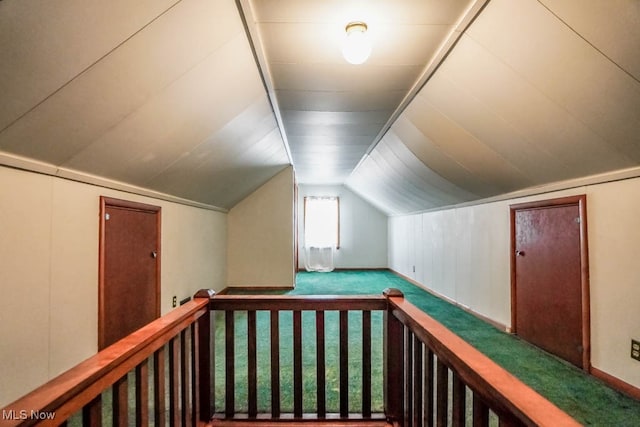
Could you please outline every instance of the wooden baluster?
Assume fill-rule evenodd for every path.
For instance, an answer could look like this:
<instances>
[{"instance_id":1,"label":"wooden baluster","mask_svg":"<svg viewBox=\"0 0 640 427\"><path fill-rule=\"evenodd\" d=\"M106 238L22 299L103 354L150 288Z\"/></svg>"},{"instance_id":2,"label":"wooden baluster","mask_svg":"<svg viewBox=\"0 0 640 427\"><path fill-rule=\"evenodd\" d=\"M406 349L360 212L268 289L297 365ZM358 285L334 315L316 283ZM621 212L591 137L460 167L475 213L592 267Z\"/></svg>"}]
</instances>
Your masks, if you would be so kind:
<instances>
[{"instance_id":1,"label":"wooden baluster","mask_svg":"<svg viewBox=\"0 0 640 427\"><path fill-rule=\"evenodd\" d=\"M326 418L326 368L325 345L325 320L324 311L316 311L316 343L317 375L317 416L320 418Z\"/></svg>"},{"instance_id":2,"label":"wooden baluster","mask_svg":"<svg viewBox=\"0 0 640 427\"><path fill-rule=\"evenodd\" d=\"M3 411L14 413L13 407L20 408L27 407L40 412L56 412L56 425L69 425L79 421L85 426L99 426L103 416L111 417L114 426L148 425L153 416L156 425L164 425L166 420L165 407L166 345L170 346L171 383L172 407L174 414L181 406L179 401L180 371L180 352L177 334L185 339L185 328L191 328L190 333L195 334L193 323L209 313L205 302L201 300L175 310L141 328L122 340L103 350L20 399ZM185 347L183 358L187 365L186 372L191 375L194 370L188 363L196 364L195 347ZM168 422L172 425L194 424L195 419L180 420L179 415ZM112 399L106 414L102 413L103 395ZM81 416L82 421L72 418L70 423L66 418L74 414ZM195 335L188 336L185 341L193 344ZM153 381L154 397L149 395L151 381ZM184 382L186 387L189 382L196 383L188 376ZM155 414L150 414L150 405L154 406ZM149 378L151 368L154 372L153 379ZM193 359L188 358L192 351L195 351ZM190 396L188 387L184 396ZM105 391L111 395L104 395Z\"/></svg>"},{"instance_id":3,"label":"wooden baluster","mask_svg":"<svg viewBox=\"0 0 640 427\"><path fill-rule=\"evenodd\" d=\"M339 387L340 393L340 416L346 418L349 412L348 379L348 311L341 310L339 314L339 346L340 352L339 359L340 383Z\"/></svg>"},{"instance_id":4,"label":"wooden baluster","mask_svg":"<svg viewBox=\"0 0 640 427\"><path fill-rule=\"evenodd\" d=\"M115 426L120 426L124 427L128 426L128 385L127 376L126 374L113 384L112 389L113 396L112 399L112 418Z\"/></svg>"},{"instance_id":5,"label":"wooden baluster","mask_svg":"<svg viewBox=\"0 0 640 427\"><path fill-rule=\"evenodd\" d=\"M100 427L102 424L102 395L99 394L89 403L83 407L82 414L82 421L83 427Z\"/></svg>"},{"instance_id":6,"label":"wooden baluster","mask_svg":"<svg viewBox=\"0 0 640 427\"><path fill-rule=\"evenodd\" d=\"M302 396L303 387L302 380L302 338L301 315L301 311L297 310L293 312L293 349L294 355L293 359L294 365L293 370L294 404L294 417L301 418L303 413L303 409L302 405L303 401Z\"/></svg>"},{"instance_id":7,"label":"wooden baluster","mask_svg":"<svg viewBox=\"0 0 640 427\"><path fill-rule=\"evenodd\" d=\"M225 379L225 415L228 419L234 416L235 410L235 339L234 311L225 311L225 364L226 368Z\"/></svg>"},{"instance_id":8,"label":"wooden baluster","mask_svg":"<svg viewBox=\"0 0 640 427\"><path fill-rule=\"evenodd\" d=\"M179 354L178 337L172 338L169 343L169 388L170 386L169 395L170 400L169 415L170 419L169 422L171 426L180 426L179 399L179 365L180 361Z\"/></svg>"},{"instance_id":9,"label":"wooden baluster","mask_svg":"<svg viewBox=\"0 0 640 427\"><path fill-rule=\"evenodd\" d=\"M488 427L489 423L489 409L487 405L474 393L473 398L473 427Z\"/></svg>"},{"instance_id":10,"label":"wooden baluster","mask_svg":"<svg viewBox=\"0 0 640 427\"><path fill-rule=\"evenodd\" d=\"M270 319L271 323L270 327L271 337L271 408L272 406L271 414L273 418L280 418L280 364L279 321L279 311L273 309L270 313Z\"/></svg>"},{"instance_id":11,"label":"wooden baluster","mask_svg":"<svg viewBox=\"0 0 640 427\"><path fill-rule=\"evenodd\" d=\"M188 420L190 419L189 394L189 385L190 379L189 372L189 362L190 356L186 349L189 348L187 341L187 330L180 331L180 368L181 412L181 418L182 426L188 425Z\"/></svg>"},{"instance_id":12,"label":"wooden baluster","mask_svg":"<svg viewBox=\"0 0 640 427\"><path fill-rule=\"evenodd\" d=\"M576 425L574 420L517 380L414 306L402 300L401 294L386 290L387 300L371 298L362 303L353 298L303 299L231 298L209 305L225 312L226 380L226 418L233 418L235 413L235 337L234 310L271 310L272 416L280 418L279 341L279 310L294 311L295 417L302 418L302 310L314 310L314 304L322 304L316 315L318 371L318 418L326 418L326 376L324 310L337 310L340 316L340 416L349 418L348 347L348 310L363 310L363 348L363 418L370 417L370 363L371 310L385 310L384 350L385 411L389 422L401 425L446 425L452 411L451 425L464 425L467 388L485 390L486 394L473 396L473 425L484 426L489 424L490 405L499 417L500 427L527 425ZM180 425L206 423L210 421L212 391L208 377L212 377L211 336L211 317L206 302L201 300L175 311L105 351L101 352L4 409L11 414L24 407L58 410L58 423L66 424L65 417L81 409L84 425L97 426L101 421L101 398L94 395L102 390L112 388L114 425L128 425L128 376L135 369L136 407L136 425L147 424L149 416L147 407L149 357L154 354L154 412L156 425ZM249 365L257 365L257 312L248 314ZM170 418L166 420L164 399L167 373L169 377ZM452 406L448 408L449 368L452 372ZM256 395L255 380L250 380L251 394ZM438 350L437 365L433 348ZM469 381L468 387L462 382L463 377Z\"/></svg>"},{"instance_id":13,"label":"wooden baluster","mask_svg":"<svg viewBox=\"0 0 640 427\"><path fill-rule=\"evenodd\" d=\"M364 418L371 418L371 311L363 310L362 315L362 407L361 411Z\"/></svg>"},{"instance_id":14,"label":"wooden baluster","mask_svg":"<svg viewBox=\"0 0 640 427\"><path fill-rule=\"evenodd\" d=\"M396 422L401 421L403 413L403 395L404 389L403 376L404 368L403 364L404 360L403 324L394 316L389 307L384 313L384 359L384 402L385 412L389 420ZM382 293L388 298L394 296L402 296L402 293L396 289L387 289Z\"/></svg>"},{"instance_id":15,"label":"wooden baluster","mask_svg":"<svg viewBox=\"0 0 640 427\"><path fill-rule=\"evenodd\" d=\"M219 316L217 316L218 311L210 310L209 337L209 366L210 382L209 397L208 401L210 402L209 418L210 420L217 411L216 400L216 386L218 378L216 375L217 340L218 332L217 323L219 320Z\"/></svg>"},{"instance_id":16,"label":"wooden baluster","mask_svg":"<svg viewBox=\"0 0 640 427\"><path fill-rule=\"evenodd\" d=\"M465 409L466 391L466 387L464 383L460 378L458 374L454 370L453 375L453 381L452 379L453 386L452 397L453 395L452 410L452 423L454 427L461 426L459 427L464 427L465 423Z\"/></svg>"},{"instance_id":17,"label":"wooden baluster","mask_svg":"<svg viewBox=\"0 0 640 427\"><path fill-rule=\"evenodd\" d=\"M404 396L405 404L403 417L405 426L411 426L413 419L412 415L413 411L413 374L412 376L413 366L412 362L413 354L413 334L409 328L405 328L405 340L404 338L405 347L404 358L405 356L404 365L405 369L404 373L405 377L404 385L405 383Z\"/></svg>"},{"instance_id":18,"label":"wooden baluster","mask_svg":"<svg viewBox=\"0 0 640 427\"><path fill-rule=\"evenodd\" d=\"M256 311L252 310L247 312L247 333L248 355L248 416L254 419L257 415L257 346L256 323Z\"/></svg>"},{"instance_id":19,"label":"wooden baluster","mask_svg":"<svg viewBox=\"0 0 640 427\"><path fill-rule=\"evenodd\" d=\"M499 417L499 424L498 422L499 427L519 427L525 425L524 423L518 421L518 420L511 416L507 415L504 415Z\"/></svg>"},{"instance_id":20,"label":"wooden baluster","mask_svg":"<svg viewBox=\"0 0 640 427\"><path fill-rule=\"evenodd\" d=\"M190 406L191 410L191 425L195 427L200 418L199 411L200 413L199 390L200 386L199 371L198 331L198 323L194 322L190 329L190 356L191 362L190 367L191 379L190 377L191 386L189 391L191 398Z\"/></svg>"},{"instance_id":21,"label":"wooden baluster","mask_svg":"<svg viewBox=\"0 0 640 427\"><path fill-rule=\"evenodd\" d=\"M149 398L148 393L149 389L148 378L149 373L148 370L148 359L146 359L138 365L135 370L136 392L135 402L136 416L136 426L148 426L149 422Z\"/></svg>"},{"instance_id":22,"label":"wooden baluster","mask_svg":"<svg viewBox=\"0 0 640 427\"><path fill-rule=\"evenodd\" d=\"M154 418L155 426L164 426L166 417L165 414L165 394L165 347L163 346L158 349L154 354Z\"/></svg>"},{"instance_id":23,"label":"wooden baluster","mask_svg":"<svg viewBox=\"0 0 640 427\"><path fill-rule=\"evenodd\" d=\"M212 360L212 348L213 342L211 332L211 326L212 318L211 311L207 310L198 320L195 325L195 329L197 337L193 339L194 354L197 359L197 369L194 369L195 374L195 378L194 382L197 395L194 401L194 412L200 421L205 422L209 422L212 416L212 396L213 383ZM204 289L197 292L193 298L207 298L211 299L216 294L211 290Z\"/></svg>"},{"instance_id":24,"label":"wooden baluster","mask_svg":"<svg viewBox=\"0 0 640 427\"><path fill-rule=\"evenodd\" d=\"M411 425L418 427L422 427L423 423L423 402L424 398L423 393L423 347L422 343L417 336L414 336L413 349L413 424Z\"/></svg>"},{"instance_id":25,"label":"wooden baluster","mask_svg":"<svg viewBox=\"0 0 640 427\"><path fill-rule=\"evenodd\" d=\"M437 410L436 415L437 419L436 423L437 427L447 427L448 413L448 368L439 358L436 363L436 385L437 389L436 400Z\"/></svg>"},{"instance_id":26,"label":"wooden baluster","mask_svg":"<svg viewBox=\"0 0 640 427\"><path fill-rule=\"evenodd\" d=\"M424 377L425 384L424 389L425 389L424 406L424 424L427 426L433 426L434 420L434 353L431 349L427 347L424 363L425 374Z\"/></svg>"}]
</instances>

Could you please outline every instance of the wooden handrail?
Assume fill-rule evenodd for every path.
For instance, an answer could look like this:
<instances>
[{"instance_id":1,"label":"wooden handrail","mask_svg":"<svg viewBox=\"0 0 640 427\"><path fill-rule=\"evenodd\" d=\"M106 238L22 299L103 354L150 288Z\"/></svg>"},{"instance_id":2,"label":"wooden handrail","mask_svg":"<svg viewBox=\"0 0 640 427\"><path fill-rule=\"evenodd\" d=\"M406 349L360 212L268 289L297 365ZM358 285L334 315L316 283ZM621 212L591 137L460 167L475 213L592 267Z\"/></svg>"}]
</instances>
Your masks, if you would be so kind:
<instances>
[{"instance_id":1,"label":"wooden handrail","mask_svg":"<svg viewBox=\"0 0 640 427\"><path fill-rule=\"evenodd\" d=\"M446 425L451 415L453 425L464 425L466 387L473 392L473 425L486 425L490 409L500 418L501 425L574 426L580 425L564 412L422 311L404 299L401 292L387 289L382 296L214 296L213 291L200 291L191 301L130 335L2 409L4 417L1 426L58 425L82 409L87 425L100 418L100 394L109 387L114 387L114 408L120 398L125 408L122 422L126 425L126 374L135 369L137 387L143 389L137 397L139 402L148 402L148 361L152 355L156 368L154 390L162 397L156 397L160 410L156 412L156 421L164 422L164 366L166 357L169 365L170 423L180 425L205 425L211 421L213 403L210 347L212 332L210 328L211 311L225 311L225 351L227 379L234 378L234 311L247 311L247 322L249 414L234 414L234 381L226 381L225 422L265 420L265 414L258 414L256 403L256 310L270 312L271 348L272 419L304 422L321 421L354 422L354 415L363 421L379 422L379 414L371 414L370 379L363 378L361 415L348 414L348 379L347 311L362 311L363 367L364 377L371 375L371 311L383 311L385 315L384 395L386 420L395 425ZM302 413L301 311L314 311L316 316L317 375L325 377L324 349L324 311L340 312L340 414L327 414L324 404L325 378L317 383L318 412L311 416ZM294 414L280 414L279 397L279 332L278 319L280 310L293 312ZM148 409L136 404L138 422L148 424ZM41 420L21 416L32 413L44 415L55 414L55 419ZM448 385L450 371L452 388Z\"/></svg>"},{"instance_id":2,"label":"wooden handrail","mask_svg":"<svg viewBox=\"0 0 640 427\"><path fill-rule=\"evenodd\" d=\"M276 296L266 295L226 295L217 295L211 299L210 306L211 310L232 311L254 310L263 311L270 311L274 310L283 311L299 310L304 311L330 311L353 310L357 311L366 310L387 310L387 301L383 296L367 295L356 296L332 295L308 295L300 296L280 295Z\"/></svg>"},{"instance_id":3,"label":"wooden handrail","mask_svg":"<svg viewBox=\"0 0 640 427\"><path fill-rule=\"evenodd\" d=\"M209 293L205 291L197 293L193 300L154 321L94 355L2 409L3 418L0 424L4 426L58 425L85 407L91 409L90 405L104 390L120 381L128 372L141 365L146 366L145 361L163 346L185 331L188 327L197 323L206 335L203 339L208 342L209 332ZM194 360L201 367L209 364L208 351L203 356L204 360ZM53 417L53 420L37 420L38 415L45 417ZM201 401L196 402L194 397L194 406L201 406ZM207 414L208 404L206 408L201 408ZM208 372L204 373L208 383ZM206 402L211 398L207 394Z\"/></svg>"},{"instance_id":4,"label":"wooden handrail","mask_svg":"<svg viewBox=\"0 0 640 427\"><path fill-rule=\"evenodd\" d=\"M388 303L384 296L323 295L301 296L279 295L255 295L249 296L224 294L213 297L210 302L211 311L225 312L223 323L219 330L224 334L225 386L224 408L217 408L216 422L222 417L227 420L239 420L245 417L258 421L264 414L258 413L256 370L257 363L256 340L256 312L263 311L269 313L270 333L270 350L271 418L280 420L287 417L300 421L314 419L319 422L335 415L327 413L326 403L325 361L325 312L338 312L340 325L339 331L339 419L348 420L355 415L349 413L348 378L348 312L362 312L362 368L365 372L361 389L362 408L360 416L372 421L383 419L382 414L371 414L371 311L386 312ZM315 338L305 337L315 341L317 363L312 374L317 376L315 413L303 412L303 376L302 347L310 343L303 340L302 327L302 312L315 313ZM292 313L291 350L293 365L292 373L293 413L281 414L280 389L280 337L279 312L288 312ZM237 329L234 312L246 312L246 326L247 365L247 414L235 412L235 354Z\"/></svg>"},{"instance_id":5,"label":"wooden handrail","mask_svg":"<svg viewBox=\"0 0 640 427\"><path fill-rule=\"evenodd\" d=\"M277 313L281 311L293 311L294 413L287 415L298 421L314 419L318 422L328 419L324 406L324 379L318 380L317 401L317 414L302 414L300 356L301 341L300 328L300 312L311 311L316 313L316 330L324 330L324 311L340 311L340 379L347 376L346 364L348 349L346 343L347 311L363 311L363 354L370 354L370 312L382 310L385 314L384 375L385 414L388 421L400 425L447 425L449 415L454 426L464 425L466 406L465 395L467 386L473 393L473 413L474 425L487 425L490 410L500 418L500 425L575 426L580 425L564 412L429 316L405 300L401 292L393 289L386 289L382 296L251 296L231 295L217 296L211 299L210 309L228 312L246 311L248 319L248 345L255 348L255 311L262 310L271 312L272 356L272 386L279 387L278 347L279 343ZM226 381L226 400L224 418L227 422L240 421L247 418L261 420L255 409L255 402L249 404L249 414L235 414L233 381ZM235 331L234 315L226 315L226 378L234 378L233 352ZM349 419L346 381L340 381L340 414L335 414L340 421ZM324 352L324 331L316 335L318 375L323 376L325 371ZM249 381L250 395L255 397L255 351L249 351ZM371 419L369 395L365 396L370 379L363 381L363 418ZM271 419L281 419L278 392L272 398ZM369 376L370 360L363 359L363 376Z\"/></svg>"},{"instance_id":6,"label":"wooden handrail","mask_svg":"<svg viewBox=\"0 0 640 427\"><path fill-rule=\"evenodd\" d=\"M438 360L438 376L445 376L447 367L453 371L454 381L454 389L460 386L459 380L474 392L474 408L477 404L483 412L483 404L487 406L499 416L504 417L510 423L534 426L579 426L580 424L553 404L442 325L400 296L388 296L389 304L389 316L392 316L408 328L415 337L425 345L427 349L435 354ZM392 402L391 407L397 412L401 401ZM455 389L453 416L456 416ZM446 390L446 382L441 385L439 381L437 386L442 386ZM446 401L442 402L439 395L439 404L446 405ZM396 329L394 333L399 336Z\"/></svg>"}]
</instances>

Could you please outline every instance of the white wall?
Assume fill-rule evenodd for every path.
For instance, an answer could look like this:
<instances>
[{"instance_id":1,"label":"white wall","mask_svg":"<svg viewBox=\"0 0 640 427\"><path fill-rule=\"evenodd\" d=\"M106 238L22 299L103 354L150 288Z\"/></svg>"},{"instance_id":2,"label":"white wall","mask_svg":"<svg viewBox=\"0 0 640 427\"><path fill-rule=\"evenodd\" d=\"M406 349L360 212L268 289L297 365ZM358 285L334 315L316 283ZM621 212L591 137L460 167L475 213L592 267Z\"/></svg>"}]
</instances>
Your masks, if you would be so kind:
<instances>
[{"instance_id":1,"label":"white wall","mask_svg":"<svg viewBox=\"0 0 640 427\"><path fill-rule=\"evenodd\" d=\"M224 288L226 247L226 214L131 194L53 177L0 166L0 330L0 408L95 353L97 349L99 199L101 195L162 206L161 309L163 314L170 310L173 294L179 299L192 295L200 288Z\"/></svg>"},{"instance_id":2,"label":"white wall","mask_svg":"<svg viewBox=\"0 0 640 427\"><path fill-rule=\"evenodd\" d=\"M587 211L590 277L592 366L640 388L640 371L638 362L630 358L630 339L640 339L640 312L637 308L640 297L640 264L637 259L640 235L640 178L587 186L535 196L407 216L391 217L389 221L389 267L414 279L421 284L472 309L477 312L505 325L510 325L510 227L509 204L581 194L587 194Z\"/></svg>"},{"instance_id":3,"label":"white wall","mask_svg":"<svg viewBox=\"0 0 640 427\"><path fill-rule=\"evenodd\" d=\"M232 208L228 215L228 230L229 234L227 286L281 286L293 287L295 278L294 257L294 229L293 225L294 203L294 184L293 167L288 167Z\"/></svg>"},{"instance_id":4,"label":"white wall","mask_svg":"<svg viewBox=\"0 0 640 427\"><path fill-rule=\"evenodd\" d=\"M387 216L378 209L348 189L344 186L330 186L300 185L298 193L298 235L300 252L298 265L299 269L304 269L304 256L303 252L304 240L304 196L336 196L340 198L340 249L336 251L334 262L336 268L387 268Z\"/></svg>"}]
</instances>

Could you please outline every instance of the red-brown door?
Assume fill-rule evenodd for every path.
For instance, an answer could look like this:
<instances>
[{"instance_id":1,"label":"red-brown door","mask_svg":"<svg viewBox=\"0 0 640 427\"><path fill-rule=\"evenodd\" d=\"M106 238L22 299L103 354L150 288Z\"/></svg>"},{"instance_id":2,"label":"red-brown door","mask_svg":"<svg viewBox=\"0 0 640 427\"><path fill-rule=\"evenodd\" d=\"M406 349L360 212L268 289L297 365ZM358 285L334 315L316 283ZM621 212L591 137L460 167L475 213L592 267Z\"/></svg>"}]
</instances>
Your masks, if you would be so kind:
<instances>
[{"instance_id":1,"label":"red-brown door","mask_svg":"<svg viewBox=\"0 0 640 427\"><path fill-rule=\"evenodd\" d=\"M514 279L512 300L515 332L524 339L580 367L588 368L588 313L588 300L585 286L586 240L586 232L583 226L586 219L579 199L567 198L533 204L514 206L512 210L514 245L513 261Z\"/></svg>"},{"instance_id":2,"label":"red-brown door","mask_svg":"<svg viewBox=\"0 0 640 427\"><path fill-rule=\"evenodd\" d=\"M159 234L160 208L152 206L106 198L102 198L101 221L101 265L99 331L99 348L102 349L124 337L157 318L160 310L159 279Z\"/></svg>"}]
</instances>

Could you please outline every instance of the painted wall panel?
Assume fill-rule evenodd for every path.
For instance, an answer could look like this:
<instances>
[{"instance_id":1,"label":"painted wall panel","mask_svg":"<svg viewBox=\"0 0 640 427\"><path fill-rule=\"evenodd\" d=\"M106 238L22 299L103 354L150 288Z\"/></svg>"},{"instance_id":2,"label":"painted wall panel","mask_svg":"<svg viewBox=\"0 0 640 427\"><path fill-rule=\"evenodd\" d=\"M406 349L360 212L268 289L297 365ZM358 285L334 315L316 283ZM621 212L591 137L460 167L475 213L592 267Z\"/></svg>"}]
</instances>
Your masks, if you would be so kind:
<instances>
[{"instance_id":1,"label":"painted wall panel","mask_svg":"<svg viewBox=\"0 0 640 427\"><path fill-rule=\"evenodd\" d=\"M51 313L49 277L51 266L50 238L51 234L51 181L42 176L0 168L0 287L2 294L0 301L0 376L2 383L0 390L0 406L4 406L20 394L37 386L48 376L49 332L48 320Z\"/></svg>"},{"instance_id":2,"label":"painted wall panel","mask_svg":"<svg viewBox=\"0 0 640 427\"><path fill-rule=\"evenodd\" d=\"M456 210L454 213L454 230L451 234L454 240L454 261L455 265L454 269L455 273L454 282L454 299L463 305L468 306L474 303L476 295L475 289L471 284L473 273L473 268L476 267L473 255L479 248L474 247L474 239L473 226L474 214L473 210Z\"/></svg>"},{"instance_id":3,"label":"painted wall panel","mask_svg":"<svg viewBox=\"0 0 640 427\"><path fill-rule=\"evenodd\" d=\"M592 365L636 387L640 387L640 372L635 361L629 357L631 338L638 339L640 328L640 314L635 307L640 299L640 266L637 262L637 243L640 239L640 201L637 196L640 186L640 178L634 178L615 182L585 186L533 196L401 217L390 217L390 224L401 224L412 218L422 218L424 234L421 241L425 270L422 285L508 327L511 321L510 282L510 229L509 208L511 204L582 194L587 194L589 256L590 268ZM396 245L389 245L389 258L396 261L390 268L404 264L397 258L403 254ZM404 230L394 225L389 227L389 241L393 243Z\"/></svg>"},{"instance_id":4,"label":"painted wall panel","mask_svg":"<svg viewBox=\"0 0 640 427\"><path fill-rule=\"evenodd\" d=\"M46 281L51 289L49 330L50 338L50 376L68 369L74 359L79 361L92 355L97 351L98 263L99 239L98 225L99 217L99 195L94 187L80 184L70 181L52 179L51 249L55 248L51 253L52 263L50 277ZM91 319L87 323L78 319Z\"/></svg>"},{"instance_id":5,"label":"painted wall panel","mask_svg":"<svg viewBox=\"0 0 640 427\"><path fill-rule=\"evenodd\" d=\"M294 179L292 167L288 167L231 209L228 215L228 231L227 286L294 286L294 232L293 223L294 201Z\"/></svg>"},{"instance_id":6,"label":"painted wall panel","mask_svg":"<svg viewBox=\"0 0 640 427\"><path fill-rule=\"evenodd\" d=\"M401 259L404 254L400 243L403 237L400 231L401 223L404 217L389 217L388 237L389 241L388 262L389 267L394 270L399 272L404 270L400 263L401 263Z\"/></svg>"},{"instance_id":7,"label":"painted wall panel","mask_svg":"<svg viewBox=\"0 0 640 427\"><path fill-rule=\"evenodd\" d=\"M413 262L415 266L414 280L424 284L424 250L425 248L423 234L423 223L421 214L420 215L412 216L413 220L413 235L412 233L414 252L414 257Z\"/></svg>"},{"instance_id":8,"label":"painted wall panel","mask_svg":"<svg viewBox=\"0 0 640 427\"><path fill-rule=\"evenodd\" d=\"M340 249L335 252L334 259L335 268L386 268L392 260L387 259L388 245L400 244L400 240L389 243L387 239L387 216L378 209L344 186L338 185L334 186L300 185L298 193L298 234L300 253L298 263L298 269L304 269L304 196L337 196L340 200Z\"/></svg>"},{"instance_id":9,"label":"painted wall panel","mask_svg":"<svg viewBox=\"0 0 640 427\"><path fill-rule=\"evenodd\" d=\"M99 202L100 195L162 206L161 311L164 315L172 309L171 300L175 294L179 301L203 287L219 290L224 287L226 248L226 214L43 175L0 167L0 286L3 296L0 307L0 375L2 382L0 389L0 407L5 405L95 353L97 349Z\"/></svg>"},{"instance_id":10,"label":"painted wall panel","mask_svg":"<svg viewBox=\"0 0 640 427\"><path fill-rule=\"evenodd\" d=\"M456 259L455 255L457 244L456 240L455 215L455 211L443 211L442 244L442 251L443 255L442 262L442 294L449 295L455 298L456 266Z\"/></svg>"},{"instance_id":11,"label":"painted wall panel","mask_svg":"<svg viewBox=\"0 0 640 427\"><path fill-rule=\"evenodd\" d=\"M638 251L637 247L640 240L640 200L638 196L640 188L640 179L635 179L594 186L587 192L591 295L592 365L640 388L640 370L637 362L629 357L631 339L640 340L640 313L637 308L637 304L640 299L640 266L637 259Z\"/></svg>"}]
</instances>

